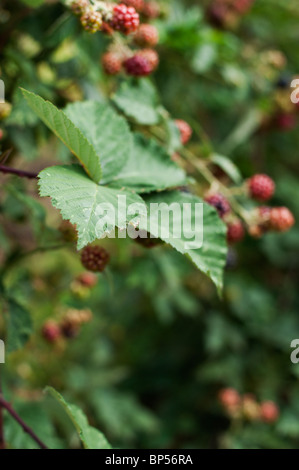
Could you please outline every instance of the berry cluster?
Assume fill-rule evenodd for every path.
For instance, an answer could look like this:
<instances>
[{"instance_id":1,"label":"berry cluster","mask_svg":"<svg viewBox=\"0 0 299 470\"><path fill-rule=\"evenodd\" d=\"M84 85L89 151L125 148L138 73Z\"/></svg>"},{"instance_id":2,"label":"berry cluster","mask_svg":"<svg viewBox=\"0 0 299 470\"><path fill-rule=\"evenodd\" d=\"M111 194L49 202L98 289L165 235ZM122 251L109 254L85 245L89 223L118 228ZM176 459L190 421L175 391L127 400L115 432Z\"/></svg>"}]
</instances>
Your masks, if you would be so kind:
<instances>
[{"instance_id":1,"label":"berry cluster","mask_svg":"<svg viewBox=\"0 0 299 470\"><path fill-rule=\"evenodd\" d=\"M106 74L111 75L116 75L123 71L128 75L138 77L144 77L150 75L157 67L159 63L159 57L156 51L152 49L144 49L136 51L133 55L127 56L120 53L112 49L112 50L106 53L102 57L102 65L104 70Z\"/></svg>"},{"instance_id":2,"label":"berry cluster","mask_svg":"<svg viewBox=\"0 0 299 470\"><path fill-rule=\"evenodd\" d=\"M263 421L267 423L273 423L277 421L279 417L279 408L274 402L270 400L258 403L253 394L245 394L242 396L233 388L225 388L220 391L218 397L220 403L230 418L239 420L242 419L249 421Z\"/></svg>"},{"instance_id":3,"label":"berry cluster","mask_svg":"<svg viewBox=\"0 0 299 470\"><path fill-rule=\"evenodd\" d=\"M158 30L154 25L147 23L140 24L140 17L143 16L146 21L158 17L161 12L159 4L155 2L145 2L142 0L130 0L122 1L118 4L102 2L98 2L93 5L87 0L73 0L70 6L74 14L80 17L81 24L86 31L92 33L100 31L110 36L112 41L107 52L102 56L101 60L103 68L106 74L111 75L116 75L123 72L130 76L141 77L149 76L157 67L159 63L159 57L157 53L153 48L158 44L159 40ZM116 31L127 36L131 35L131 46L128 41L123 42L121 37L115 38Z\"/></svg>"},{"instance_id":4,"label":"berry cluster","mask_svg":"<svg viewBox=\"0 0 299 470\"><path fill-rule=\"evenodd\" d=\"M268 231L284 232L290 230L294 224L295 220L293 215L287 207L273 207L262 206L249 213L245 222L248 227L249 234L254 237L259 237ZM227 238L229 245L241 241L245 235L245 229L243 224L239 218L234 214L229 202L221 193L209 193L205 198L206 202L214 207L227 226ZM243 193L254 200L261 202L268 201L273 195L275 191L275 183L270 177L264 174L256 174L247 181L243 188Z\"/></svg>"},{"instance_id":5,"label":"berry cluster","mask_svg":"<svg viewBox=\"0 0 299 470\"><path fill-rule=\"evenodd\" d=\"M229 245L242 241L245 235L245 226L252 237L258 237L262 235L267 231L283 232L288 230L294 225L295 221L293 214L286 207L270 207L262 206L252 211L243 210L243 208L236 200L234 194L247 197L259 202L264 203L274 196L276 186L273 180L266 174L256 174L250 178L240 187L229 188L229 178L223 169L212 163L209 168L205 165L205 170L209 171L209 181L213 178L213 183L204 198L205 202L214 207L227 226L227 240ZM183 145L187 144L192 135L192 129L188 123L178 118L175 123L180 133L181 142ZM187 155L183 147L170 157L174 161L179 162L182 156Z\"/></svg>"},{"instance_id":6,"label":"berry cluster","mask_svg":"<svg viewBox=\"0 0 299 470\"><path fill-rule=\"evenodd\" d=\"M253 212L253 218L254 222L250 228L250 234L254 237L259 238L265 233L269 231L281 232L285 232L289 230L294 226L295 220L293 215L289 209L285 207L274 207L274 208L263 206Z\"/></svg>"},{"instance_id":7,"label":"berry cluster","mask_svg":"<svg viewBox=\"0 0 299 470\"><path fill-rule=\"evenodd\" d=\"M42 335L44 339L48 342L53 344L56 343L63 338L67 338L68 339L73 338L78 335L79 332L82 325L91 321L92 319L92 313L89 309L84 310L68 309L59 322L55 320L50 319L45 322L42 328Z\"/></svg>"},{"instance_id":8,"label":"berry cluster","mask_svg":"<svg viewBox=\"0 0 299 470\"><path fill-rule=\"evenodd\" d=\"M139 25L139 15L134 7L124 3L118 4L112 4L100 1L94 4L93 4L88 0L70 0L70 8L75 15L80 17L80 21L83 27L87 32L94 33L103 30L108 27L108 31L118 31L126 35L130 34L136 31Z\"/></svg>"}]
</instances>

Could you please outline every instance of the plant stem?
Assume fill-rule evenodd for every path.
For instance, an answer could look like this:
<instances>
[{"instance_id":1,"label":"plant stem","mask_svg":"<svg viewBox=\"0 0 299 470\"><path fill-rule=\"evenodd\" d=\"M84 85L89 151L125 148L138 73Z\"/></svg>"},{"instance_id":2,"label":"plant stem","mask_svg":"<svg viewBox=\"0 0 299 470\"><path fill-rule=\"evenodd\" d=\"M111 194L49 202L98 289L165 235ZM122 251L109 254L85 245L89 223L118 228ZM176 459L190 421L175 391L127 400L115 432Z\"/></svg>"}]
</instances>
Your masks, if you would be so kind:
<instances>
[{"instance_id":1,"label":"plant stem","mask_svg":"<svg viewBox=\"0 0 299 470\"><path fill-rule=\"evenodd\" d=\"M33 179L37 178L37 174L32 172L29 172L24 170L20 170L4 166L5 165L0 165L0 172L8 174L12 174L22 177Z\"/></svg>"},{"instance_id":2,"label":"plant stem","mask_svg":"<svg viewBox=\"0 0 299 470\"><path fill-rule=\"evenodd\" d=\"M48 448L38 437L33 431L22 419L16 412L9 403L5 400L4 399L2 395L0 395L0 408L6 409L8 412L23 429L25 433L26 433L38 444L41 449L48 449Z\"/></svg>"},{"instance_id":3,"label":"plant stem","mask_svg":"<svg viewBox=\"0 0 299 470\"><path fill-rule=\"evenodd\" d=\"M231 206L236 213L243 219L245 223L249 223L249 215L247 211L240 205L231 192L231 189L226 188L213 174L210 170L207 165L208 159L204 161L198 158L194 153L187 149L184 147L179 149L179 153L183 159L190 163L205 180L212 186L216 186L219 190L229 201ZM160 129L155 128L151 128L150 132L153 136L157 138L163 143L165 143L167 137L164 132Z\"/></svg>"},{"instance_id":4,"label":"plant stem","mask_svg":"<svg viewBox=\"0 0 299 470\"><path fill-rule=\"evenodd\" d=\"M205 179L208 183L209 182L211 186L215 181L216 180L214 176L207 167L206 163L199 159L191 152L185 148L181 148L179 152L181 155L193 165Z\"/></svg>"},{"instance_id":5,"label":"plant stem","mask_svg":"<svg viewBox=\"0 0 299 470\"><path fill-rule=\"evenodd\" d=\"M223 185L220 181L216 179L211 171L207 167L205 163L195 157L191 152L186 149L182 149L184 150L180 152L182 156L187 158L190 162L206 180L211 185L216 184L223 195L229 200L230 204L234 211L240 215L247 224L248 221L248 213L236 200L230 189Z\"/></svg>"}]
</instances>

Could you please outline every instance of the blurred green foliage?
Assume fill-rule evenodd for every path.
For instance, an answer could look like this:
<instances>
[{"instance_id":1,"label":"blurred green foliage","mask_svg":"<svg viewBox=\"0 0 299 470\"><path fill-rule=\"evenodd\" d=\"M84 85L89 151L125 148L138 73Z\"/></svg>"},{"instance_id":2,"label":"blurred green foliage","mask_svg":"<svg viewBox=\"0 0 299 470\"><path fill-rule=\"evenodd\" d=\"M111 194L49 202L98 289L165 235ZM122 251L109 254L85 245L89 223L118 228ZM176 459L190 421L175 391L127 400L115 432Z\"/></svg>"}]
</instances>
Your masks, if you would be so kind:
<instances>
[{"instance_id":1,"label":"blurred green foliage","mask_svg":"<svg viewBox=\"0 0 299 470\"><path fill-rule=\"evenodd\" d=\"M83 296L70 287L82 268L75 248L61 239L59 215L43 201L37 200L35 184L1 177L0 204L0 259L5 271L3 281L18 307L31 314L34 331L24 349L9 355L3 374L4 390L22 416L52 448L80 446L73 427L50 397L41 394L46 385L53 386L85 411L91 425L102 430L114 447L159 448L297 448L299 441L299 366L290 362L290 341L299 336L299 227L283 235L268 234L260 240L247 239L232 253L230 265L226 271L223 299L219 299L211 282L175 251L163 246L149 250L125 240L105 240L103 244L111 254L111 266L89 293ZM298 191L298 125L289 133L273 128L255 132L262 112L271 116L279 76L292 77L299 73L299 9L295 1L259 0L233 31L214 29L205 18L204 7L208 2L176 0L168 3L169 16L156 22L160 32L160 66L153 79L164 107L175 117L199 124L201 131L210 136L215 152L229 156L245 177L257 172L267 172L278 185L274 205L287 205L299 220ZM70 101L84 98L106 102L108 94L118 89L118 79L106 80L100 65L100 57L108 43L100 33L91 37L81 32L76 19L70 16L60 3L44 2L41 7L24 14L2 49L1 77L7 85L6 96L14 107L4 126L7 147L18 148L18 159L35 168L71 160L68 152L54 140L21 99L19 85L63 106ZM227 386L236 388L243 393L253 393L259 400L272 399L279 405L282 413L275 425L246 422L235 429L217 402L218 390ZM40 333L46 318L60 318L62 311L70 307L78 309L91 308L93 321L81 328L79 336L58 346L46 343ZM6 416L5 433L9 446L31 448L35 444ZM265 63L267 50L281 51L287 60L280 70ZM4 3L15 15L25 7L18 1ZM51 245L54 250L23 254L37 249Z\"/></svg>"}]
</instances>

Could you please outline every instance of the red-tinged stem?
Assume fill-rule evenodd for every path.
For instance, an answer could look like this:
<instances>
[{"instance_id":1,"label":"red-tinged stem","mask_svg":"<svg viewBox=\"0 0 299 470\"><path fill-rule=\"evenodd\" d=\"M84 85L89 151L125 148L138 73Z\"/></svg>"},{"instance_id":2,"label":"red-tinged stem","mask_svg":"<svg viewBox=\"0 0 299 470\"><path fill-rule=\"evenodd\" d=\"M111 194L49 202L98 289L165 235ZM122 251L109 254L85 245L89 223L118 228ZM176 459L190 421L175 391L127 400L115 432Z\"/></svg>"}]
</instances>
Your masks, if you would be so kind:
<instances>
[{"instance_id":1,"label":"red-tinged stem","mask_svg":"<svg viewBox=\"0 0 299 470\"><path fill-rule=\"evenodd\" d=\"M13 174L18 176L21 177L33 179L37 178L37 174L32 172L28 172L28 171L11 168L1 165L0 166L0 172L8 174Z\"/></svg>"},{"instance_id":2,"label":"red-tinged stem","mask_svg":"<svg viewBox=\"0 0 299 470\"><path fill-rule=\"evenodd\" d=\"M0 395L0 408L6 409L7 411L23 429L39 446L42 449L48 449L48 448L36 435L33 431L22 419L16 412L8 402Z\"/></svg>"}]
</instances>

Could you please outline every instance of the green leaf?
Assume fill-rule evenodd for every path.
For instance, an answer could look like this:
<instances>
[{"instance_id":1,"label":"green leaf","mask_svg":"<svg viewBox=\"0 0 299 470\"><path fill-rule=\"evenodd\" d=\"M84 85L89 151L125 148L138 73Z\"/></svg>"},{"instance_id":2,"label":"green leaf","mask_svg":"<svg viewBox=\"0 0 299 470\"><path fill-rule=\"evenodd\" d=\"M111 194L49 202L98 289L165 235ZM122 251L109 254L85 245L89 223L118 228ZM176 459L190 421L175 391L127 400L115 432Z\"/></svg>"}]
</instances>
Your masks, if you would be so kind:
<instances>
[{"instance_id":1,"label":"green leaf","mask_svg":"<svg viewBox=\"0 0 299 470\"><path fill-rule=\"evenodd\" d=\"M13 299L9 298L7 302L8 308L7 333L7 347L6 345L7 352L12 352L21 348L25 345L29 338L32 331L32 322L30 314L24 307Z\"/></svg>"},{"instance_id":2,"label":"green leaf","mask_svg":"<svg viewBox=\"0 0 299 470\"><path fill-rule=\"evenodd\" d=\"M246 142L259 127L262 121L263 115L262 111L254 108L249 110L239 122L233 130L221 145L221 152L228 154L232 152L240 145Z\"/></svg>"},{"instance_id":3,"label":"green leaf","mask_svg":"<svg viewBox=\"0 0 299 470\"><path fill-rule=\"evenodd\" d=\"M102 173L101 170L100 159L92 145L70 119L65 115L63 111L59 110L51 103L34 94L23 89L22 91L29 105L36 113L39 117L71 151L78 159L82 164L86 172L95 182L100 182Z\"/></svg>"},{"instance_id":4,"label":"green leaf","mask_svg":"<svg viewBox=\"0 0 299 470\"><path fill-rule=\"evenodd\" d=\"M231 179L234 183L239 184L242 182L242 176L239 170L235 164L228 158L224 156L218 154L214 154L211 158L211 161L221 168Z\"/></svg>"},{"instance_id":5,"label":"green leaf","mask_svg":"<svg viewBox=\"0 0 299 470\"><path fill-rule=\"evenodd\" d=\"M151 192L168 188L172 188L186 184L186 177L185 172L174 163L164 149L153 140L149 140L142 136L135 134L133 148L125 166L117 176L112 181L113 185L119 187L126 187L140 193Z\"/></svg>"},{"instance_id":6,"label":"green leaf","mask_svg":"<svg viewBox=\"0 0 299 470\"><path fill-rule=\"evenodd\" d=\"M85 449L111 449L111 446L108 442L103 434L95 428L89 425L87 418L80 408L75 405L67 403L61 394L58 393L54 388L50 387L46 387L45 391L48 393L61 404L65 411L68 415L74 425L82 443Z\"/></svg>"},{"instance_id":7,"label":"green leaf","mask_svg":"<svg viewBox=\"0 0 299 470\"><path fill-rule=\"evenodd\" d=\"M175 191L149 195L145 199L149 209L148 220L141 219L140 229L145 230L150 233L155 237L160 238L172 246L181 253L187 255L199 269L209 276L215 284L220 292L223 286L223 271L226 261L227 252L226 235L226 227L219 217L215 209L209 205L204 203L199 197L189 194ZM195 232L200 239L201 232L203 241L201 247L192 250L189 244L194 240ZM203 213L202 224L200 218L195 217L196 211L195 211L197 203L202 204ZM180 209L175 211L173 217L170 210L171 205L177 203ZM187 216L187 210L190 206L191 221L192 225L189 227ZM165 235L168 229L169 234ZM150 204L155 204L155 206L150 206Z\"/></svg>"},{"instance_id":8,"label":"green leaf","mask_svg":"<svg viewBox=\"0 0 299 470\"><path fill-rule=\"evenodd\" d=\"M88 101L84 102L80 102L68 105L64 112L71 120L82 132L93 146L99 156L101 154L102 178L102 183L109 182L121 169L124 165L130 154L132 145L132 137L127 123L125 119L117 114L109 105L97 102Z\"/></svg>"},{"instance_id":9,"label":"green leaf","mask_svg":"<svg viewBox=\"0 0 299 470\"><path fill-rule=\"evenodd\" d=\"M125 196L127 207L131 204L144 204L141 198L137 195L129 191L123 191L99 185L90 180L79 165L72 165L68 166L56 166L45 169L39 175L40 196L51 196L53 206L60 209L63 218L70 220L72 224L75 224L78 232L78 250L97 239L102 238L105 234L110 233L116 226L120 229L126 228L127 224L133 221L136 225L138 218L138 211L132 215L127 214L124 206L118 205L119 201L119 196ZM116 217L109 211L104 217L102 204L108 204L114 208L116 212Z\"/></svg>"},{"instance_id":10,"label":"green leaf","mask_svg":"<svg viewBox=\"0 0 299 470\"><path fill-rule=\"evenodd\" d=\"M112 98L117 107L127 116L133 119L138 123L144 125L155 125L160 121L159 104L157 94L155 89L151 82L147 79L143 79L139 80L122 82L122 84Z\"/></svg>"},{"instance_id":11,"label":"green leaf","mask_svg":"<svg viewBox=\"0 0 299 470\"><path fill-rule=\"evenodd\" d=\"M212 65L214 64L217 59L218 55L216 45L211 43L206 43L199 46L196 50L191 64L193 69L195 73L204 73L211 69Z\"/></svg>"},{"instance_id":12,"label":"green leaf","mask_svg":"<svg viewBox=\"0 0 299 470\"><path fill-rule=\"evenodd\" d=\"M99 387L90 394L91 404L100 422L105 424L105 429L109 430L109 434L113 435L115 438L125 440L123 439L131 440L140 433L150 433L158 430L158 420L151 412L139 403L135 396L128 393L118 391L111 388Z\"/></svg>"}]
</instances>

